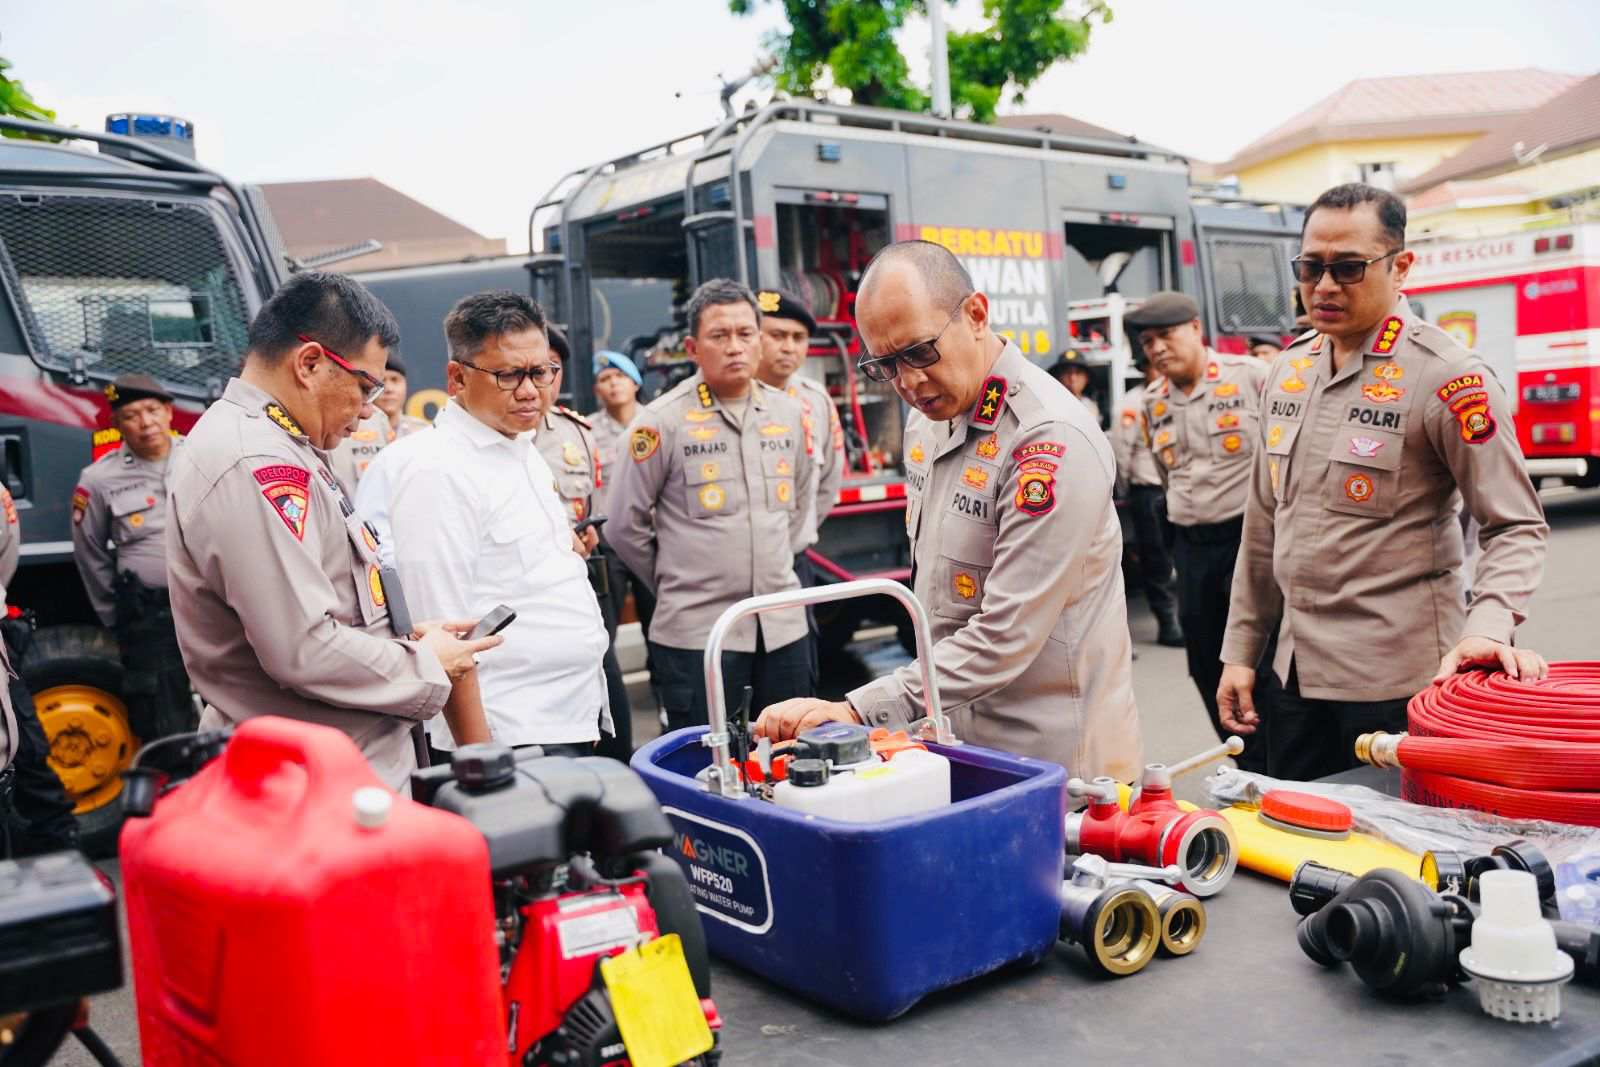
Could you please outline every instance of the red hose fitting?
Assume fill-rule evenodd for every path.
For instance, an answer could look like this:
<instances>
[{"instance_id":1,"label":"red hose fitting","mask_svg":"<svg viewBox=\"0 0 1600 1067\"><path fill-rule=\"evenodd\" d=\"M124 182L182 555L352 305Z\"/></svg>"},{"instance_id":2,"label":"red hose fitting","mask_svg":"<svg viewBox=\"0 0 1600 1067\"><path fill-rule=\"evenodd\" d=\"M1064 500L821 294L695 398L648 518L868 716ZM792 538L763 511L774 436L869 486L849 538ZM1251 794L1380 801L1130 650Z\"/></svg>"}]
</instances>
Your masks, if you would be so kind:
<instances>
[{"instance_id":1,"label":"red hose fitting","mask_svg":"<svg viewBox=\"0 0 1600 1067\"><path fill-rule=\"evenodd\" d=\"M1541 682L1524 682L1500 672L1473 672L1454 676L1417 694L1408 706L1409 735L1369 734L1356 741L1356 757L1376 766L1402 767L1402 796L1409 801L1435 806L1469 808L1515 819L1541 819L1600 827L1600 662L1551 663L1549 676Z\"/></svg>"},{"instance_id":2,"label":"red hose fitting","mask_svg":"<svg viewBox=\"0 0 1600 1067\"><path fill-rule=\"evenodd\" d=\"M1237 842L1232 826L1214 810L1184 811L1172 797L1171 777L1235 750L1227 744L1171 768L1161 764L1147 765L1127 811L1120 807L1115 780L1097 777L1091 784L1075 778L1068 785L1069 794L1092 798L1087 809L1066 816L1066 852L1096 854L1111 862L1134 863L1160 867L1176 864L1184 873L1177 887L1197 897L1208 897L1220 891L1232 877L1238 862Z\"/></svg>"}]
</instances>

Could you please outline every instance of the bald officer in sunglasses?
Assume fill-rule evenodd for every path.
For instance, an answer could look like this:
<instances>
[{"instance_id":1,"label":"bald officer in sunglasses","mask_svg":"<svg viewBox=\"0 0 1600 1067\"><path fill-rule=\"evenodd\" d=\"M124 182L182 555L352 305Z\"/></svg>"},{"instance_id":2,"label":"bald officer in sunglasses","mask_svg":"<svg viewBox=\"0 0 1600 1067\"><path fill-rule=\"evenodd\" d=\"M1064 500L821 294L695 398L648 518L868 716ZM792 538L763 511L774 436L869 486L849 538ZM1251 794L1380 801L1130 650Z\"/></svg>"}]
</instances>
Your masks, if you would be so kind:
<instances>
[{"instance_id":1,"label":"bald officer in sunglasses","mask_svg":"<svg viewBox=\"0 0 1600 1067\"><path fill-rule=\"evenodd\" d=\"M880 252L863 279L856 305L859 330L871 355L860 363L864 375L889 381L912 410L905 429L906 525L912 543L914 592L931 613L933 665L944 709L963 740L1061 763L1074 775L1132 778L1142 762L1141 733L1131 685L1131 647L1121 569L1122 541L1111 495L1117 469L1109 441L1082 403L990 328L988 297L976 291L960 262L940 245L910 240ZM911 664L851 692L846 701L790 700L763 710L759 733L779 741L829 719L902 729L923 716L919 665Z\"/></svg>"},{"instance_id":2,"label":"bald officer in sunglasses","mask_svg":"<svg viewBox=\"0 0 1600 1067\"><path fill-rule=\"evenodd\" d=\"M1306 213L1295 277L1314 329L1285 350L1271 367L1262 401L1262 446L1256 450L1223 648L1218 702L1223 726L1248 737L1261 723L1251 698L1256 666L1275 628L1279 639L1272 665L1285 687L1266 719L1269 775L1305 781L1352 767L1355 736L1370 730L1405 731L1409 697L1460 669L1484 664L1533 681L1545 676L1546 664L1536 653L1511 646L1542 573L1548 527L1522 457L1504 390L1484 363L1438 328L1421 320L1401 294L1416 254L1405 249L1406 209L1397 196L1374 187L1351 183L1324 192ZM1462 601L1462 508L1481 526L1471 603Z\"/></svg>"}]
</instances>

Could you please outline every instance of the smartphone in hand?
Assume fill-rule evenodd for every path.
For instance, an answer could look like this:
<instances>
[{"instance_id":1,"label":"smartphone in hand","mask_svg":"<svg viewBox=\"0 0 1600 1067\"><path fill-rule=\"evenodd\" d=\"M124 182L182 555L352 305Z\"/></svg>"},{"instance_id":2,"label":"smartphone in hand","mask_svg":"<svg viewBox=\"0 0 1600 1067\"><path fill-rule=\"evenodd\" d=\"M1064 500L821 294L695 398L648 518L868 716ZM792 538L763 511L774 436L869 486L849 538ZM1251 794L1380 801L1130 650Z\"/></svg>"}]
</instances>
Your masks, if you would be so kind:
<instances>
[{"instance_id":1,"label":"smartphone in hand","mask_svg":"<svg viewBox=\"0 0 1600 1067\"><path fill-rule=\"evenodd\" d=\"M480 619L468 636L467 640L475 640L496 634L504 629L517 617L516 612L504 604L497 606Z\"/></svg>"}]
</instances>

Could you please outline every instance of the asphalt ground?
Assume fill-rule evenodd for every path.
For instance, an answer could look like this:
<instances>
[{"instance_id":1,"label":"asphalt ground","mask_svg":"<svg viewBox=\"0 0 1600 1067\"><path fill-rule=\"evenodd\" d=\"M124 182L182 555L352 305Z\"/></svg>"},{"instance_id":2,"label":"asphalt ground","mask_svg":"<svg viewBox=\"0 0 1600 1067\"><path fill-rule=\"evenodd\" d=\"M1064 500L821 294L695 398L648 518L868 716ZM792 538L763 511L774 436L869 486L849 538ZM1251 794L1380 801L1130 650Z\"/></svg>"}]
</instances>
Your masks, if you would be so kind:
<instances>
[{"instance_id":1,"label":"asphalt ground","mask_svg":"<svg viewBox=\"0 0 1600 1067\"><path fill-rule=\"evenodd\" d=\"M1557 488L1543 494L1551 531L1545 577L1531 605L1529 621L1519 631L1519 643L1555 660L1600 660L1600 492ZM1143 725L1147 759L1172 762L1216 742L1199 697L1186 672L1184 651L1155 645L1156 623L1140 596L1130 598L1130 623L1135 641L1134 687ZM93 998L90 1008L90 1024L127 1066L140 1063L131 979L122 989ZM861 636L850 648L851 655L828 671L822 682L823 691L837 693L907 661L892 635ZM659 735L655 709L643 674L628 675L636 745ZM94 1060L71 1039L50 1063L55 1067L93 1067ZM1204 800L1199 775L1178 781L1176 791L1182 799ZM100 865L121 887L118 866L113 859Z\"/></svg>"}]
</instances>

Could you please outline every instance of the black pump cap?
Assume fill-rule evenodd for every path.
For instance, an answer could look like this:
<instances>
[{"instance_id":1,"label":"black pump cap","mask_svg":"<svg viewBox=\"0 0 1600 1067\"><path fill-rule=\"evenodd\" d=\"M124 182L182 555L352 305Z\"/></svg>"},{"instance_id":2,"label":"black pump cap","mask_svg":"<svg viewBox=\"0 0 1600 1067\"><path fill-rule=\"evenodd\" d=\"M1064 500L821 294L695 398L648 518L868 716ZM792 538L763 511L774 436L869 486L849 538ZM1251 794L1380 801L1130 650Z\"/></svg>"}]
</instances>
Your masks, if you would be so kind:
<instances>
[{"instance_id":1,"label":"black pump cap","mask_svg":"<svg viewBox=\"0 0 1600 1067\"><path fill-rule=\"evenodd\" d=\"M1546 902L1553 900L1556 892L1556 880L1553 868L1545 854L1533 843L1524 839L1517 839L1493 848L1491 855L1503 857L1510 863L1512 869L1525 871L1535 876L1540 900Z\"/></svg>"},{"instance_id":2,"label":"black pump cap","mask_svg":"<svg viewBox=\"0 0 1600 1067\"><path fill-rule=\"evenodd\" d=\"M873 758L869 727L854 723L828 722L801 733L797 739L800 751L806 756L830 761L834 766L845 766L868 761Z\"/></svg>"},{"instance_id":3,"label":"black pump cap","mask_svg":"<svg viewBox=\"0 0 1600 1067\"><path fill-rule=\"evenodd\" d=\"M828 765L821 759L809 758L791 760L788 765L787 780L796 787L813 787L825 785L829 777Z\"/></svg>"},{"instance_id":4,"label":"black pump cap","mask_svg":"<svg viewBox=\"0 0 1600 1067\"><path fill-rule=\"evenodd\" d=\"M463 788L471 792L485 792L506 786L514 779L516 766L514 753L508 746L494 742L468 744L456 750L451 759L452 774Z\"/></svg>"}]
</instances>

